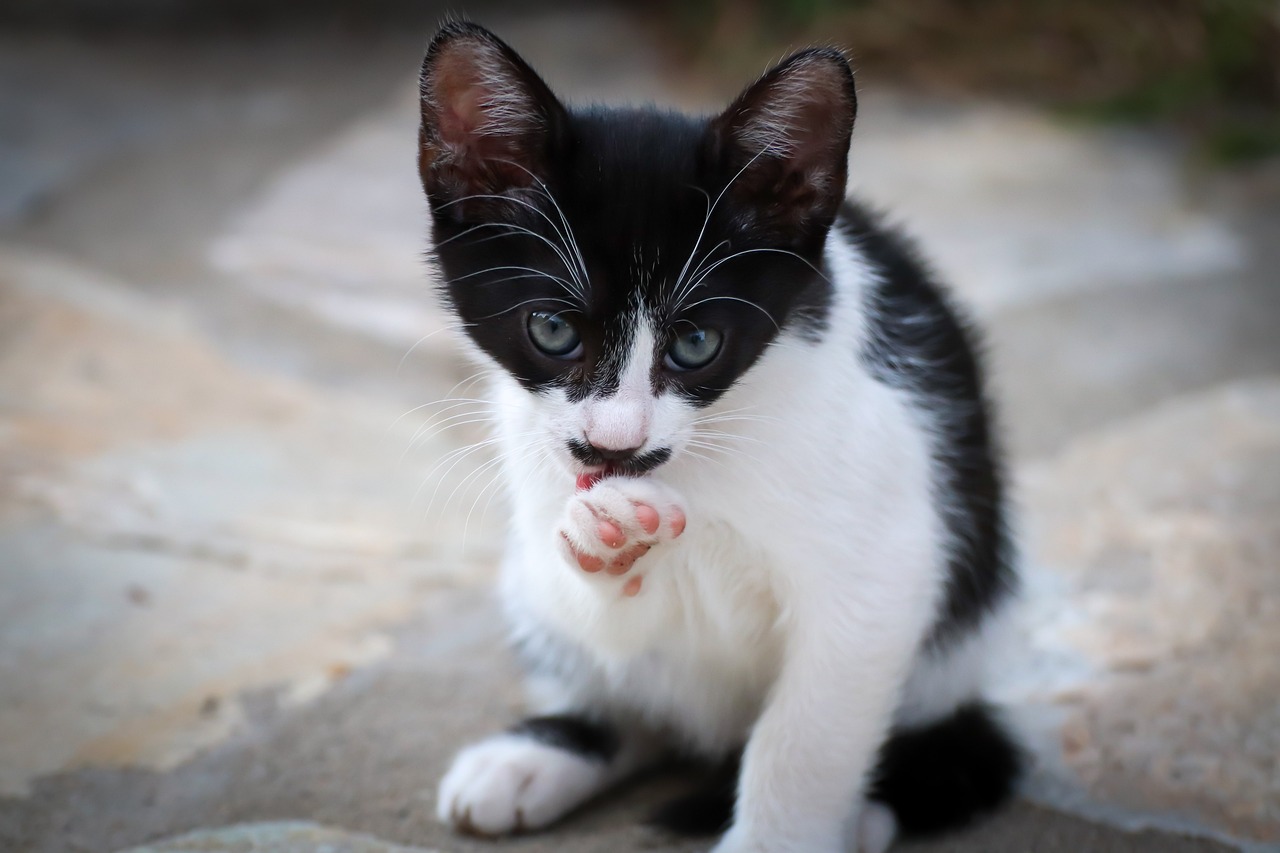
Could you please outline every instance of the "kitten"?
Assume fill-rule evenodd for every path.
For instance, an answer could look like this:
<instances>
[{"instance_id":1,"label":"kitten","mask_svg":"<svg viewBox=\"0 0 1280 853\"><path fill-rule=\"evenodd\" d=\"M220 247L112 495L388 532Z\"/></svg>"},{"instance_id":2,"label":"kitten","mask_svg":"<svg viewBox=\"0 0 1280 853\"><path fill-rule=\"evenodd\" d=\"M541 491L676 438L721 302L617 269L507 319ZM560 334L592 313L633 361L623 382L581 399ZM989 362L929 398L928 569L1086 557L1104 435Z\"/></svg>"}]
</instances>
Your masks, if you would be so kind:
<instances>
[{"instance_id":1,"label":"kitten","mask_svg":"<svg viewBox=\"0 0 1280 853\"><path fill-rule=\"evenodd\" d=\"M843 196L856 103L852 71L838 50L805 49L773 68L713 119L693 118L652 109L567 109L513 49L479 26L451 22L431 42L421 72L420 163L445 301L461 322L472 352L498 375L492 393L513 517L500 586L515 646L527 665L534 717L460 752L439 787L439 816L463 832L496 835L545 827L604 789L675 754L723 762L720 784L666 808L660 819L678 829L724 831L715 853L882 851L896 835L955 827L1003 802L1015 784L1020 752L982 699L979 675L985 629L1008 598L1014 580L1000 469L970 336L908 245Z\"/></svg>"}]
</instances>

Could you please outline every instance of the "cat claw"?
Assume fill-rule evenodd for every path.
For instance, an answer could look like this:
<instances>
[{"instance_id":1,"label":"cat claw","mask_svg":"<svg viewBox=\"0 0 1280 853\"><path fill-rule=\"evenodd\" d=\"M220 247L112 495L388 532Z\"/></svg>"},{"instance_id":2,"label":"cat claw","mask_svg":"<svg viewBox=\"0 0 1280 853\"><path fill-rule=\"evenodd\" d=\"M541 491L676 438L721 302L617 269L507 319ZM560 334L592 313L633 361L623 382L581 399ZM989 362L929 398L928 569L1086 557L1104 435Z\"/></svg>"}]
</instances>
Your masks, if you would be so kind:
<instances>
[{"instance_id":1,"label":"cat claw","mask_svg":"<svg viewBox=\"0 0 1280 853\"><path fill-rule=\"evenodd\" d=\"M685 514L673 492L666 487L647 479L630 477L610 477L598 481L572 497L558 533L566 558L586 573L624 576L656 545L673 540L683 533L686 523ZM625 596L636 596L642 588L642 577L633 574L622 587Z\"/></svg>"}]
</instances>

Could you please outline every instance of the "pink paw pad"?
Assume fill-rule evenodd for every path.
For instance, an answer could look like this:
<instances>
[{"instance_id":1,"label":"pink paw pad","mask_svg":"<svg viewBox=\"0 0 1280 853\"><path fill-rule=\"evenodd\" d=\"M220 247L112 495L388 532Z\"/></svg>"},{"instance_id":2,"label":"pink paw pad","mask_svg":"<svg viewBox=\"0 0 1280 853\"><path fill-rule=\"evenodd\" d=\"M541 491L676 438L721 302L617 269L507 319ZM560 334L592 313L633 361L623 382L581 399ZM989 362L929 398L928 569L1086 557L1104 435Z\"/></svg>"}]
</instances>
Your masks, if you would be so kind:
<instances>
[{"instance_id":1,"label":"pink paw pad","mask_svg":"<svg viewBox=\"0 0 1280 853\"><path fill-rule=\"evenodd\" d=\"M597 526L597 534L600 540L606 545L612 548L621 548L628 541L626 535L618 525L608 520L601 520Z\"/></svg>"},{"instance_id":2,"label":"pink paw pad","mask_svg":"<svg viewBox=\"0 0 1280 853\"><path fill-rule=\"evenodd\" d=\"M678 505L678 498L663 485L642 478L608 477L596 480L587 474L579 478L578 490L570 502L560 534L567 558L584 572L625 578L621 590L623 596L632 597L640 593L642 584L639 576L632 571L654 546L673 540L683 533L686 525L685 513Z\"/></svg>"},{"instance_id":3,"label":"pink paw pad","mask_svg":"<svg viewBox=\"0 0 1280 853\"><path fill-rule=\"evenodd\" d=\"M653 534L658 530L661 521L660 516L656 509L646 504L636 504L636 519L646 533Z\"/></svg>"},{"instance_id":4,"label":"pink paw pad","mask_svg":"<svg viewBox=\"0 0 1280 853\"><path fill-rule=\"evenodd\" d=\"M673 537L678 537L684 532L686 525L686 517L682 510L678 508L673 508L671 524L672 534Z\"/></svg>"}]
</instances>

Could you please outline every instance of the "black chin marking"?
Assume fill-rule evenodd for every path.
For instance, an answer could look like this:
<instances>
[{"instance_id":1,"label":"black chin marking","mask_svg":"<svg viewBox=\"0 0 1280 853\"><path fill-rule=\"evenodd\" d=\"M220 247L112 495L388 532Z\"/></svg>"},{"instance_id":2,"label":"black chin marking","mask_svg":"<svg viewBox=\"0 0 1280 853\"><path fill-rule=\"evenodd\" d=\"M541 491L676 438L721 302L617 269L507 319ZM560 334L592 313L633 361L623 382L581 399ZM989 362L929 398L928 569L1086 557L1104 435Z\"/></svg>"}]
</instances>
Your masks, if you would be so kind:
<instances>
[{"instance_id":1,"label":"black chin marking","mask_svg":"<svg viewBox=\"0 0 1280 853\"><path fill-rule=\"evenodd\" d=\"M626 460L606 460L587 442L577 439L567 442L568 449L575 459L585 465L607 465L608 473L635 476L646 474L661 466L671 458L672 452L670 447L663 447L638 455Z\"/></svg>"}]
</instances>

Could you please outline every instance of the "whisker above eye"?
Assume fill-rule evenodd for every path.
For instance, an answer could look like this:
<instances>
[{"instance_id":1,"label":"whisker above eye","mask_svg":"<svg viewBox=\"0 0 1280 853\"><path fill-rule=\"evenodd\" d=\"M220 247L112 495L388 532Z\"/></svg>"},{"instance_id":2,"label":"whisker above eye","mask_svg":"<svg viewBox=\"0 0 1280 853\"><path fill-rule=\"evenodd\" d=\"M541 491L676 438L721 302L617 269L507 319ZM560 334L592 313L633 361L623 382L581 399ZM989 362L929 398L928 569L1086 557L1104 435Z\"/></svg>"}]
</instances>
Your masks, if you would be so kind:
<instances>
[{"instance_id":1,"label":"whisker above eye","mask_svg":"<svg viewBox=\"0 0 1280 853\"><path fill-rule=\"evenodd\" d=\"M516 281L545 279L556 283L573 299L563 299L547 297L547 301L560 302L575 309L584 309L586 304L584 299L579 296L578 291L574 289L563 279L534 268L515 266L499 266L476 271L472 273L452 279L450 283L454 283L469 278L486 273L506 270L525 271L520 274L508 276L480 283L484 285L496 285ZM471 321L473 325L497 314Z\"/></svg>"},{"instance_id":2,"label":"whisker above eye","mask_svg":"<svg viewBox=\"0 0 1280 853\"><path fill-rule=\"evenodd\" d=\"M672 301L669 311L673 312L680 309L682 300L703 284L716 269L728 262L747 255L763 253L778 254L791 257L803 263L824 280L830 281L824 272L807 259L793 251L768 247L758 247L743 250L733 253L713 263L704 270L695 278L691 277L691 281L680 293L678 299Z\"/></svg>"},{"instance_id":3,"label":"whisker above eye","mask_svg":"<svg viewBox=\"0 0 1280 853\"><path fill-rule=\"evenodd\" d=\"M705 253L699 262L689 274L690 279L697 279L704 264L706 264L722 246L731 245L730 240L726 239L718 243Z\"/></svg>"},{"instance_id":4,"label":"whisker above eye","mask_svg":"<svg viewBox=\"0 0 1280 853\"><path fill-rule=\"evenodd\" d=\"M726 193L742 174L762 156L767 153L773 153L774 147L771 143L765 146L744 165L738 171L721 190L714 201L708 204L704 220L689 256L676 279L672 289L676 292L676 296L669 301L676 305L684 298L684 291L681 286L704 236L712 214ZM706 191L699 187L694 187L709 200L710 196Z\"/></svg>"},{"instance_id":5,"label":"whisker above eye","mask_svg":"<svg viewBox=\"0 0 1280 853\"><path fill-rule=\"evenodd\" d=\"M476 241L477 244L504 237L520 234L526 235L543 242L552 250L573 280L572 282L563 282L566 288L585 301L585 285L578 275L570 261L563 251L543 235L523 226L514 223L498 222L480 224L472 227L437 244L438 248L481 228L505 228L507 233L497 234L491 237Z\"/></svg>"},{"instance_id":6,"label":"whisker above eye","mask_svg":"<svg viewBox=\"0 0 1280 853\"><path fill-rule=\"evenodd\" d=\"M557 228L557 233L572 251L576 257L584 281L589 278L586 268L586 264L566 215L556 199L542 178L522 164L507 160L500 161L515 166L530 176L538 185L542 195L553 205L564 228L563 234Z\"/></svg>"},{"instance_id":7,"label":"whisker above eye","mask_svg":"<svg viewBox=\"0 0 1280 853\"><path fill-rule=\"evenodd\" d=\"M758 310L766 316L773 324L778 331L781 331L781 327L773 316L768 311L758 304L744 298L731 296L716 296L706 298L687 306L687 309L691 309L703 304L719 301L730 301L739 302L750 306Z\"/></svg>"},{"instance_id":8,"label":"whisker above eye","mask_svg":"<svg viewBox=\"0 0 1280 853\"><path fill-rule=\"evenodd\" d=\"M501 265L481 269L449 279L447 283L452 284L484 274L503 271L522 271L528 273L532 276L547 278L565 284L569 284L565 280L544 271L531 267L516 265Z\"/></svg>"},{"instance_id":9,"label":"whisker above eye","mask_svg":"<svg viewBox=\"0 0 1280 853\"><path fill-rule=\"evenodd\" d=\"M441 205L441 209L469 200L481 200L490 199L513 203L532 211L543 218L561 240L567 243L571 238L562 233L554 221L543 211L535 205L518 197L498 194L471 194ZM531 235L542 238L560 258L581 291L580 295L585 299L585 280L579 277L578 271L561 248L556 246L549 240L535 232L529 231ZM581 270L585 277L585 267Z\"/></svg>"},{"instance_id":10,"label":"whisker above eye","mask_svg":"<svg viewBox=\"0 0 1280 853\"><path fill-rule=\"evenodd\" d=\"M515 310L525 305L537 303L559 303L568 306L572 309L578 309L578 304L569 300L556 298L535 298L522 301L502 310L478 319L482 321L492 319Z\"/></svg>"}]
</instances>

